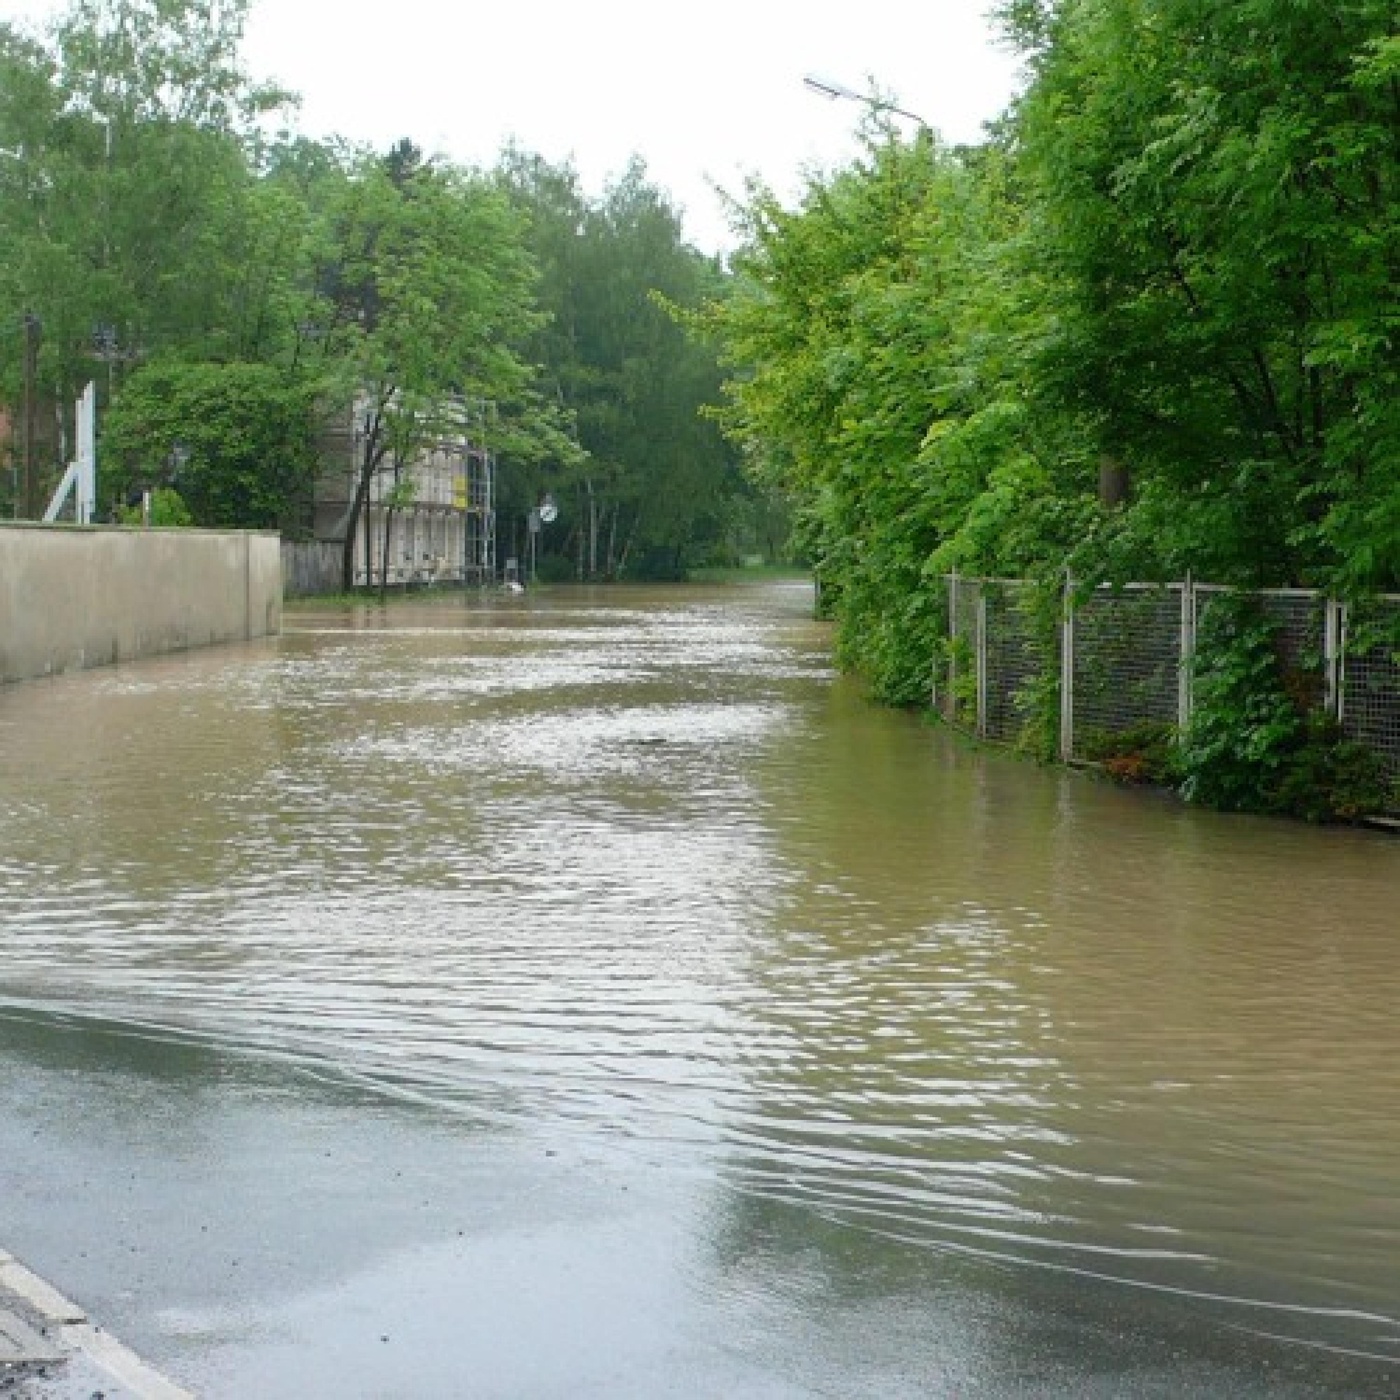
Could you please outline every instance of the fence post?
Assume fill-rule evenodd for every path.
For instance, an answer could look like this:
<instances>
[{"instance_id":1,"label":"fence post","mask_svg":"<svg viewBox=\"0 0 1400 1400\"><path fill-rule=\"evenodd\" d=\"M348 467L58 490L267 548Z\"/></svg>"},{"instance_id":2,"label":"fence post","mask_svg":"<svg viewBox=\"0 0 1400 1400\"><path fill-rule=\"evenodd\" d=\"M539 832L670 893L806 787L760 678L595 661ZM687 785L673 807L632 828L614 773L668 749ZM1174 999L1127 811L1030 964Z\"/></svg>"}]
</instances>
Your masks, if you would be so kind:
<instances>
[{"instance_id":1,"label":"fence post","mask_svg":"<svg viewBox=\"0 0 1400 1400\"><path fill-rule=\"evenodd\" d=\"M1188 571L1182 586L1180 656L1178 710L1178 730L1183 734L1189 726L1192 712L1194 659L1196 646L1195 623L1195 595L1193 578Z\"/></svg>"},{"instance_id":2,"label":"fence post","mask_svg":"<svg viewBox=\"0 0 1400 1400\"><path fill-rule=\"evenodd\" d=\"M928 677L929 697L930 709L937 711L939 687L938 666L939 644L936 635L931 645Z\"/></svg>"},{"instance_id":3,"label":"fence post","mask_svg":"<svg viewBox=\"0 0 1400 1400\"><path fill-rule=\"evenodd\" d=\"M956 700L957 658L958 631L957 627L959 584L958 574L956 569L948 576L949 596L949 634L950 642L948 653L947 686L948 704L946 717L951 724L957 724Z\"/></svg>"},{"instance_id":4,"label":"fence post","mask_svg":"<svg viewBox=\"0 0 1400 1400\"><path fill-rule=\"evenodd\" d=\"M1324 649L1325 684L1326 688L1325 702L1327 714L1341 725L1345 716L1345 652L1349 617L1347 604L1330 599L1326 603Z\"/></svg>"},{"instance_id":5,"label":"fence post","mask_svg":"<svg viewBox=\"0 0 1400 1400\"><path fill-rule=\"evenodd\" d=\"M1074 655L1075 632L1074 589L1072 575L1066 570L1061 623L1061 684L1060 747L1062 760L1068 762L1073 758L1074 744Z\"/></svg>"},{"instance_id":6,"label":"fence post","mask_svg":"<svg viewBox=\"0 0 1400 1400\"><path fill-rule=\"evenodd\" d=\"M976 733L979 738L986 738L988 711L987 601L985 583L978 588L976 623Z\"/></svg>"}]
</instances>

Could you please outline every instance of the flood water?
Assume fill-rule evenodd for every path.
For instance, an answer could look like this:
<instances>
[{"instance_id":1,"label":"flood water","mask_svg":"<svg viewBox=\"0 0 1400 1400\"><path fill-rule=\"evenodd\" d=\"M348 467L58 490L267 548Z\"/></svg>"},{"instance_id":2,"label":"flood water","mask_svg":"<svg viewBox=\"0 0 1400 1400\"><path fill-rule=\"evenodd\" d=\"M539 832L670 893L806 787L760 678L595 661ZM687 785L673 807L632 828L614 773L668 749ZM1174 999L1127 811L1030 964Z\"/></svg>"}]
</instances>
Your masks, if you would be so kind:
<instances>
[{"instance_id":1,"label":"flood water","mask_svg":"<svg viewBox=\"0 0 1400 1400\"><path fill-rule=\"evenodd\" d=\"M0 690L0 1237L159 1362L212 1393L381 1395L1400 1394L1400 841L1384 834L1215 816L968 746L911 715L878 709L834 672L804 584L719 589L548 590L525 597L289 612L283 638ZM364 1381L388 1335L339 1375L312 1339L414 1287L468 1299L482 1327L464 1360L445 1331L391 1380Z\"/></svg>"}]
</instances>

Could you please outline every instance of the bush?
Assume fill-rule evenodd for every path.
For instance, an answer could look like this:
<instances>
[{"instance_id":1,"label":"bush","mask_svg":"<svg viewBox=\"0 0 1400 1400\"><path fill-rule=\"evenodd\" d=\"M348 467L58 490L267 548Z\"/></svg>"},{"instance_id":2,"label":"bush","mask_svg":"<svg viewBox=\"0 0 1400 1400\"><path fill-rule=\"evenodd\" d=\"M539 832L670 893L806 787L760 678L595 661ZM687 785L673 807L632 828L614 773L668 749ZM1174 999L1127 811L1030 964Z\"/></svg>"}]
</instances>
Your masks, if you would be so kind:
<instances>
[{"instance_id":1,"label":"bush","mask_svg":"<svg viewBox=\"0 0 1400 1400\"><path fill-rule=\"evenodd\" d=\"M1279 810L1312 822L1353 821L1384 810L1389 806L1391 782L1380 761L1371 750L1346 738L1334 720L1316 713L1308 717L1303 738L1283 772L1278 792Z\"/></svg>"},{"instance_id":2,"label":"bush","mask_svg":"<svg viewBox=\"0 0 1400 1400\"><path fill-rule=\"evenodd\" d=\"M102 444L103 497L128 500L145 488L176 486L197 525L224 528L274 528L293 534L309 510L316 465L313 406L309 389L288 379L284 372L267 365L154 363L137 370L125 384L105 419Z\"/></svg>"},{"instance_id":3,"label":"bush","mask_svg":"<svg viewBox=\"0 0 1400 1400\"><path fill-rule=\"evenodd\" d=\"M194 519L181 495L174 489L160 486L151 492L150 525L154 527L187 527L194 524ZM134 526L145 525L143 504L117 505L116 516L118 523Z\"/></svg>"},{"instance_id":4,"label":"bush","mask_svg":"<svg viewBox=\"0 0 1400 1400\"><path fill-rule=\"evenodd\" d=\"M1176 725L1164 722L1144 721L1118 731L1096 731L1086 735L1081 745L1087 758L1102 765L1105 772L1116 781L1136 785L1176 786L1182 775L1181 755Z\"/></svg>"},{"instance_id":5,"label":"bush","mask_svg":"<svg viewBox=\"0 0 1400 1400\"><path fill-rule=\"evenodd\" d=\"M1388 783L1381 761L1367 749L1346 739L1334 722L1306 708L1308 690L1285 666L1275 629L1251 597L1236 595L1215 600L1207 611L1198 636L1192 720L1181 747L1182 793L1190 801L1219 809L1291 815L1314 821L1355 820L1386 807Z\"/></svg>"}]
</instances>

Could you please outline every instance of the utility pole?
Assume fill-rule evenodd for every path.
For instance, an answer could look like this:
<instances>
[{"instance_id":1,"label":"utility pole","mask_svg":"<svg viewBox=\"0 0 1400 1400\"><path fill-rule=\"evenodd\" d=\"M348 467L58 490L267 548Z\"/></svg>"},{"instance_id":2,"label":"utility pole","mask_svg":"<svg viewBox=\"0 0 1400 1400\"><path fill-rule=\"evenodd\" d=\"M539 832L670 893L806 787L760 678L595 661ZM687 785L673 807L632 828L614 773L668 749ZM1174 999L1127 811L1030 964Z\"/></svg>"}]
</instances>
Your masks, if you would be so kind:
<instances>
[{"instance_id":1,"label":"utility pole","mask_svg":"<svg viewBox=\"0 0 1400 1400\"><path fill-rule=\"evenodd\" d=\"M38 359L42 325L40 319L30 312L25 312L23 324L24 330L22 431L23 469L22 506L18 513L23 519L36 519L40 513L38 504L39 492L36 452L37 444Z\"/></svg>"}]
</instances>

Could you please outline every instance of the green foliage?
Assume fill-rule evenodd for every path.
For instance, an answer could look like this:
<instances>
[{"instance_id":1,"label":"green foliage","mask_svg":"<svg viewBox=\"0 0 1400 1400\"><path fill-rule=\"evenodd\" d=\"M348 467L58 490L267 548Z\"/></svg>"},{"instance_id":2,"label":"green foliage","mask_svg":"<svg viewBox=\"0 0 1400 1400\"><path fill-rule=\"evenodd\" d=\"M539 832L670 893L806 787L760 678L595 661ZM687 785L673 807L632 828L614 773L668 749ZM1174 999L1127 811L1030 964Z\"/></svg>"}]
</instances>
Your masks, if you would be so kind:
<instances>
[{"instance_id":1,"label":"green foliage","mask_svg":"<svg viewBox=\"0 0 1400 1400\"><path fill-rule=\"evenodd\" d=\"M1033 673L1015 695L1015 706L1022 723L1014 744L1018 751L1041 762L1051 762L1059 756L1061 720L1060 629L1064 611L1063 579L1050 576L1021 591L1017 599L1018 617L1025 632L1025 649L1034 660Z\"/></svg>"},{"instance_id":2,"label":"green foliage","mask_svg":"<svg viewBox=\"0 0 1400 1400\"><path fill-rule=\"evenodd\" d=\"M117 386L126 364L175 350L191 358L241 357L252 320L228 314L240 300L249 311L270 275L253 205L257 186L249 160L258 117L281 98L249 81L236 59L248 0L76 0L42 39L0 26L0 148L12 153L0 161L0 321L32 310L44 323L39 387L49 396L66 403L95 372L104 393ZM20 370L16 346L5 336L0 339L0 391L14 391ZM98 374L93 363L95 349L108 358L110 371Z\"/></svg>"},{"instance_id":3,"label":"green foliage","mask_svg":"<svg viewBox=\"0 0 1400 1400\"><path fill-rule=\"evenodd\" d=\"M821 581L823 602L837 618L840 659L867 676L878 696L909 704L927 695L930 657L942 623L931 577L953 565L990 567L1021 547L1006 529L1053 468L1036 450L1018 413L1006 345L1021 332L1021 312L1013 298L982 294L1005 284L1004 242L1019 218L1001 157L990 151L973 158L945 150L925 136L906 146L878 125L869 132L865 163L810 185L798 210L789 211L756 186L745 214L748 242L736 262L736 285L693 320L696 330L715 339L732 371L719 421L741 446L752 478L798 498L795 539ZM998 503L973 520L969 508L987 494L990 481ZM1026 555L1050 551L1040 536Z\"/></svg>"},{"instance_id":4,"label":"green foliage","mask_svg":"<svg viewBox=\"0 0 1400 1400\"><path fill-rule=\"evenodd\" d=\"M143 367L132 376L105 420L101 444L102 498L124 500L157 483L175 480L192 521L200 526L279 529L294 535L308 510L315 469L313 400L310 390L267 365L166 363Z\"/></svg>"},{"instance_id":5,"label":"green foliage","mask_svg":"<svg viewBox=\"0 0 1400 1400\"><path fill-rule=\"evenodd\" d=\"M562 441L555 413L535 397L524 347L542 319L535 304L536 268L525 247L523 220L491 178L427 158L406 140L384 155L299 144L274 151L263 199L269 213L286 211L291 274L271 303L268 311L295 331L276 354L300 375L313 378L331 417L355 423L352 495L346 523L343 587L350 590L354 542L376 483L389 503L401 503L405 468L441 442L460 440L470 419L474 433L490 432L492 448L527 455Z\"/></svg>"},{"instance_id":6,"label":"green foliage","mask_svg":"<svg viewBox=\"0 0 1400 1400\"><path fill-rule=\"evenodd\" d=\"M1389 793L1384 771L1373 753L1345 739L1330 720L1300 706L1281 654L1276 630L1247 595L1232 595L1212 601L1198 633L1192 719L1181 746L1182 793L1188 800L1223 810L1288 814L1314 821L1349 820L1384 809Z\"/></svg>"},{"instance_id":7,"label":"green foliage","mask_svg":"<svg viewBox=\"0 0 1400 1400\"><path fill-rule=\"evenodd\" d=\"M974 651L964 637L943 637L935 648L934 657L940 675L951 678L948 690L947 716L955 723L969 727L975 723L978 694L978 684Z\"/></svg>"},{"instance_id":8,"label":"green foliage","mask_svg":"<svg viewBox=\"0 0 1400 1400\"><path fill-rule=\"evenodd\" d=\"M191 512L179 492L171 487L157 487L151 493L149 524L154 527L189 527L196 523ZM147 524L144 503L128 504L118 503L115 510L116 523L134 526Z\"/></svg>"},{"instance_id":9,"label":"green foliage","mask_svg":"<svg viewBox=\"0 0 1400 1400\"><path fill-rule=\"evenodd\" d=\"M723 280L717 266L684 243L678 212L636 161L595 200L584 197L571 166L555 167L519 152L508 152L497 178L529 222L528 244L540 268L540 300L548 317L531 338L530 353L541 367L543 389L570 419L580 449L571 460L547 454L528 464L509 458L507 510L522 515L547 491L560 507L560 518L550 531L573 556L578 577L682 577L690 565L711 561L775 523L764 515L766 503L739 475L737 454L702 410L720 396L720 373L713 350L686 335L681 323L689 309L717 291Z\"/></svg>"},{"instance_id":10,"label":"green foliage","mask_svg":"<svg viewBox=\"0 0 1400 1400\"><path fill-rule=\"evenodd\" d=\"M1192 722L1183 740L1183 794L1190 800L1225 810L1277 810L1282 781L1302 735L1304 720L1284 688L1275 630L1250 599L1241 595L1216 600L1207 611L1198 632Z\"/></svg>"},{"instance_id":11,"label":"green foliage","mask_svg":"<svg viewBox=\"0 0 1400 1400\"><path fill-rule=\"evenodd\" d=\"M1395 788L1373 750L1348 739L1334 722L1313 712L1307 718L1303 737L1281 782L1279 792L1279 811L1313 822L1351 821L1395 809Z\"/></svg>"},{"instance_id":12,"label":"green foliage","mask_svg":"<svg viewBox=\"0 0 1400 1400\"><path fill-rule=\"evenodd\" d=\"M525 460L544 451L577 457L555 407L534 397L523 345L541 321L523 222L490 178L428 160L406 141L382 158L332 142L269 139L260 119L284 97L249 80L238 57L248 0L76 0L43 38L0 26L0 148L14 153L0 160L0 319L10 325L32 309L44 323L38 389L47 404L67 405L94 370L95 347L109 363L97 372L103 415L131 390L135 401L114 423L117 477L151 472L160 446L141 435L189 441L209 433L146 402L130 367L170 363L273 366L291 384L314 383L325 410L343 423L357 400L370 429L361 436L355 511L379 472L394 473L447 431L459 431L461 400L490 401L495 445ZM272 481L278 472L299 470L299 453L279 439L267 467L254 469L225 422L219 450L195 455L183 486L197 519L285 524L291 483ZM0 402L15 402L22 375L19 336L1 335ZM63 432L53 432L47 450L56 469Z\"/></svg>"},{"instance_id":13,"label":"green foliage","mask_svg":"<svg viewBox=\"0 0 1400 1400\"><path fill-rule=\"evenodd\" d=\"M1320 582L1355 587L1391 586L1400 576L1400 537L1396 531L1399 363L1394 353L1400 170L1392 45L1395 9L1387 0L1332 5L1265 0L1209 5L1192 0L1067 0L1028 17L1022 5L1012 17L1034 52L1034 80L1015 117L1022 178L1036 214L1028 242L1052 317L1031 364L1040 407L1080 414L1098 449L1128 464L1136 488L1117 553L1140 578L1186 572L1246 583Z\"/></svg>"},{"instance_id":14,"label":"green foliage","mask_svg":"<svg viewBox=\"0 0 1400 1400\"><path fill-rule=\"evenodd\" d=\"M1128 784L1147 784L1157 786L1175 786L1182 778L1181 758L1177 726L1164 722L1144 721L1119 730L1090 732L1081 738L1080 745L1086 759L1101 764L1106 773L1116 781Z\"/></svg>"},{"instance_id":15,"label":"green foliage","mask_svg":"<svg viewBox=\"0 0 1400 1400\"><path fill-rule=\"evenodd\" d=\"M1029 86L984 147L951 152L925 137L910 145L872 118L862 160L811 181L792 209L757 184L748 191L734 285L691 323L718 343L730 373L719 421L744 451L747 471L795 498L798 538L814 566L845 664L868 675L877 694L900 702L919 696L939 637L938 580L944 574L1116 581L1199 577L1242 585L1312 584L1355 597L1400 585L1400 300L1400 56L1391 1L1003 0L997 12L1028 60ZM1358 758L1279 690L1268 647L1240 642L1232 664L1202 675L1208 711L1192 737L1191 794L1217 805L1304 810L1301 773L1322 786L1326 810L1351 813L1369 801ZM1047 670L1025 696L1028 747L1053 752L1055 691ZM1107 758L1139 777L1170 778L1171 757L1143 735L1143 745ZM1127 489L1101 501L1100 476Z\"/></svg>"}]
</instances>

